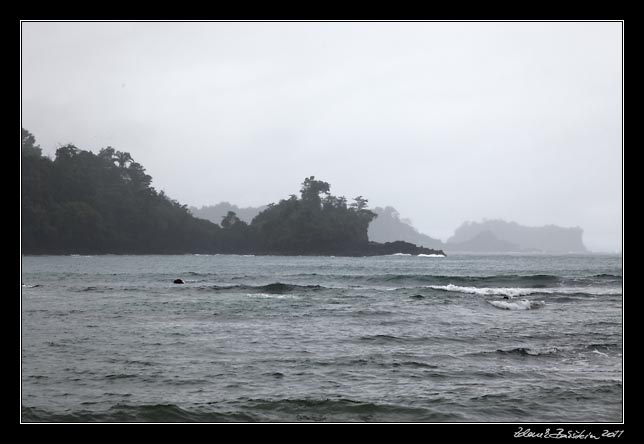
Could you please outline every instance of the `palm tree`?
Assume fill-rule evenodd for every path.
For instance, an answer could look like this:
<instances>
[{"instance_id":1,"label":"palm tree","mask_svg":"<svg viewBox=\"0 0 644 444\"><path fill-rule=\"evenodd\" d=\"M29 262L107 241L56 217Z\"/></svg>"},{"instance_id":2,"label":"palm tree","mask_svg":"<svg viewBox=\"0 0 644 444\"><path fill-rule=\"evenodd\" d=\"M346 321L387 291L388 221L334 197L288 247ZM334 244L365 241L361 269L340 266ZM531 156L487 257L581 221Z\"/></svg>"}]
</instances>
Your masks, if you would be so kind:
<instances>
[{"instance_id":1,"label":"palm tree","mask_svg":"<svg viewBox=\"0 0 644 444\"><path fill-rule=\"evenodd\" d=\"M122 152L118 151L114 154L114 161L116 161L119 167L120 168L124 168L126 167L128 162L132 162L133 160L130 154L126 152Z\"/></svg>"}]
</instances>

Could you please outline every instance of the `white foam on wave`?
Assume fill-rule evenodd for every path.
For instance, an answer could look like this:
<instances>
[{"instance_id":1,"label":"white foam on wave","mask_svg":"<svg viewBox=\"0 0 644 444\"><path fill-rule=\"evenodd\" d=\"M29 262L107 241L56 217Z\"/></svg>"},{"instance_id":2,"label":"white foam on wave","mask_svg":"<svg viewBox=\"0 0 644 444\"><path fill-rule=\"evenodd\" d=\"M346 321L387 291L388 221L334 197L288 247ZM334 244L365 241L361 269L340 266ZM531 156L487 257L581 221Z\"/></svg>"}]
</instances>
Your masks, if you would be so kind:
<instances>
[{"instance_id":1,"label":"white foam on wave","mask_svg":"<svg viewBox=\"0 0 644 444\"><path fill-rule=\"evenodd\" d=\"M491 288L469 287L458 286L451 284L446 285L430 285L425 287L439 290L473 294L490 296L488 295L502 295L511 297L528 295L534 293L534 289L518 288Z\"/></svg>"},{"instance_id":2,"label":"white foam on wave","mask_svg":"<svg viewBox=\"0 0 644 444\"><path fill-rule=\"evenodd\" d=\"M507 287L466 287L450 284L446 285L430 285L424 287L439 290L473 294L488 296L489 295L501 295L513 298L519 296L524 296L534 294L579 294L602 295L618 295L622 294L621 289L609 288L587 287L570 287L548 288L529 288Z\"/></svg>"},{"instance_id":3,"label":"white foam on wave","mask_svg":"<svg viewBox=\"0 0 644 444\"><path fill-rule=\"evenodd\" d=\"M396 253L389 255L392 256L411 256L411 254L399 252L400 253Z\"/></svg>"},{"instance_id":4,"label":"white foam on wave","mask_svg":"<svg viewBox=\"0 0 644 444\"><path fill-rule=\"evenodd\" d=\"M498 308L506 310L528 310L540 307L544 305L544 301L537 301L522 300L513 302L503 301L487 301L492 305Z\"/></svg>"},{"instance_id":5,"label":"white foam on wave","mask_svg":"<svg viewBox=\"0 0 644 444\"><path fill-rule=\"evenodd\" d=\"M601 356L608 357L608 354L598 351L600 350L594 349L592 352Z\"/></svg>"},{"instance_id":6,"label":"white foam on wave","mask_svg":"<svg viewBox=\"0 0 644 444\"><path fill-rule=\"evenodd\" d=\"M419 254L416 256L421 257L438 257L442 258L446 256L439 254Z\"/></svg>"},{"instance_id":7,"label":"white foam on wave","mask_svg":"<svg viewBox=\"0 0 644 444\"><path fill-rule=\"evenodd\" d=\"M269 293L267 293L249 293L245 296L257 298L279 299L296 299L299 297L292 295L268 294Z\"/></svg>"}]
</instances>

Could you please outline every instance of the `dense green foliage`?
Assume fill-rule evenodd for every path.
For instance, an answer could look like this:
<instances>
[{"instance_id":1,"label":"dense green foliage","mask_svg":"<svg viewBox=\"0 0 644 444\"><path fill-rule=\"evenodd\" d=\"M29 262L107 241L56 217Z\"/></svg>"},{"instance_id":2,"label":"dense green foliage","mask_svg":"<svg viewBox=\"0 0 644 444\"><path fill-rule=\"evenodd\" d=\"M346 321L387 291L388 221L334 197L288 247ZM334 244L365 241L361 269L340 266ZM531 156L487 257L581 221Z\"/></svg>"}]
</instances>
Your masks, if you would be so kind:
<instances>
[{"instance_id":1,"label":"dense green foliage","mask_svg":"<svg viewBox=\"0 0 644 444\"><path fill-rule=\"evenodd\" d=\"M69 145L62 146L56 152L54 160L42 156L33 136L23 128L22 147L22 179L21 183L22 211L22 253L33 254L50 253L54 254L73 253L162 253L201 252L225 249L218 225L190 216L186 207L151 188L151 178L140 164L134 161L129 153L120 152L110 147L104 148L97 154Z\"/></svg>"},{"instance_id":2,"label":"dense green foliage","mask_svg":"<svg viewBox=\"0 0 644 444\"><path fill-rule=\"evenodd\" d=\"M355 198L355 202L349 205L345 197L336 197L330 194L330 185L311 176L304 181L301 191L301 199L292 194L289 199L282 200L277 204L271 204L253 219L251 227L255 231L260 249L266 251L282 251L294 254L303 254L308 251L332 252L362 244L368 244L367 230L370 222L377 215L366 208L367 200L360 196Z\"/></svg>"},{"instance_id":3,"label":"dense green foliage","mask_svg":"<svg viewBox=\"0 0 644 444\"><path fill-rule=\"evenodd\" d=\"M303 181L300 198L294 195L269 206L255 217L250 224L240 220L232 210L217 224L193 217L184 206L151 187L151 178L129 153L116 151L113 147L102 148L97 155L68 144L59 148L53 160L43 156L32 134L22 129L22 212L21 217L22 251L26 254L113 253L237 253L280 254L370 254L367 250L382 247L369 242L367 231L376 214L367 209L367 200L358 195L350 205L345 197L336 197L330 194L330 185L311 176Z\"/></svg>"}]
</instances>

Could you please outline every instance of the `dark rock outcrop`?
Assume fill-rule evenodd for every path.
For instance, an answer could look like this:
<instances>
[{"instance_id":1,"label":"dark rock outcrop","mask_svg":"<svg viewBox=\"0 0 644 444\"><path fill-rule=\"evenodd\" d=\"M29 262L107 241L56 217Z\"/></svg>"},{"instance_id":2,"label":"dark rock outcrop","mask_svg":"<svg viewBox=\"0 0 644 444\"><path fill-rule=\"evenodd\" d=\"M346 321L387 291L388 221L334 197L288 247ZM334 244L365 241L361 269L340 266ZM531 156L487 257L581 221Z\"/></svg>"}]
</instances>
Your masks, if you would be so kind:
<instances>
[{"instance_id":1,"label":"dark rock outcrop","mask_svg":"<svg viewBox=\"0 0 644 444\"><path fill-rule=\"evenodd\" d=\"M388 242L382 243L370 242L362 255L366 256L385 255L390 255L398 253L416 255L422 254L431 255L441 255L445 256L444 250L436 250L419 246L403 241L396 241L392 242Z\"/></svg>"}]
</instances>

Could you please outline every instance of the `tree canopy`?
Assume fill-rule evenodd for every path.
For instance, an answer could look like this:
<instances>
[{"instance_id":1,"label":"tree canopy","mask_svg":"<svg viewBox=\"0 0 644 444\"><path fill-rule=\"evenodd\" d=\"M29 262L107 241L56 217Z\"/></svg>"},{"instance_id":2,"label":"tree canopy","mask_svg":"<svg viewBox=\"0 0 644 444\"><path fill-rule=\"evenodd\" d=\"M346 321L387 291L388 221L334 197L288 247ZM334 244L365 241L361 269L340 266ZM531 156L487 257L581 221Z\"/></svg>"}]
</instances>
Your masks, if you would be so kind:
<instances>
[{"instance_id":1,"label":"tree canopy","mask_svg":"<svg viewBox=\"0 0 644 444\"><path fill-rule=\"evenodd\" d=\"M251 226L256 232L260 247L265 250L279 250L299 254L310 250L323 252L336 250L359 244L368 243L367 229L369 224L376 214L366 209L366 199L360 204L347 206L345 196L337 197L330 194L330 185L311 176L305 179L302 185L300 198L294 195L268 207L253 219ZM320 194L326 195L323 199Z\"/></svg>"},{"instance_id":2,"label":"tree canopy","mask_svg":"<svg viewBox=\"0 0 644 444\"><path fill-rule=\"evenodd\" d=\"M129 153L120 152L111 147L102 148L98 154L82 150L70 144L59 147L53 160L43 156L31 134L23 129L22 145L21 216L22 248L24 253L38 254L89 253L169 253L210 251L223 247L219 226L191 216L185 207L151 186L152 179L141 165L133 160Z\"/></svg>"}]
</instances>

